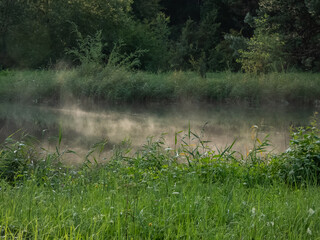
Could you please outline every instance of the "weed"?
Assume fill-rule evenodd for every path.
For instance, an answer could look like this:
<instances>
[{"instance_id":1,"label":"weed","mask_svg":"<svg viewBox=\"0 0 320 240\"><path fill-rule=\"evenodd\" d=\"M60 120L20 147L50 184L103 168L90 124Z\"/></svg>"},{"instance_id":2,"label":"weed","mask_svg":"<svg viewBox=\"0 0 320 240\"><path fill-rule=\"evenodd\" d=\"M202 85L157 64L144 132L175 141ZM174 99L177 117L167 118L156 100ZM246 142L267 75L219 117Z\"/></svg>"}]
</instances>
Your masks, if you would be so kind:
<instances>
[{"instance_id":1,"label":"weed","mask_svg":"<svg viewBox=\"0 0 320 240\"><path fill-rule=\"evenodd\" d=\"M317 121L317 114L315 114L310 126L305 127L301 127L292 132L291 135L292 138L288 149L281 157L285 163L285 174L287 181L294 184L307 183L320 183L320 138L319 133L320 133Z\"/></svg>"},{"instance_id":2,"label":"weed","mask_svg":"<svg viewBox=\"0 0 320 240\"><path fill-rule=\"evenodd\" d=\"M19 141L14 140L14 135L17 135L19 131L4 139L6 140L1 144L0 157L0 178L12 183L24 178L33 166L38 159L38 153L35 146L35 139L30 136L26 134L22 133Z\"/></svg>"}]
</instances>

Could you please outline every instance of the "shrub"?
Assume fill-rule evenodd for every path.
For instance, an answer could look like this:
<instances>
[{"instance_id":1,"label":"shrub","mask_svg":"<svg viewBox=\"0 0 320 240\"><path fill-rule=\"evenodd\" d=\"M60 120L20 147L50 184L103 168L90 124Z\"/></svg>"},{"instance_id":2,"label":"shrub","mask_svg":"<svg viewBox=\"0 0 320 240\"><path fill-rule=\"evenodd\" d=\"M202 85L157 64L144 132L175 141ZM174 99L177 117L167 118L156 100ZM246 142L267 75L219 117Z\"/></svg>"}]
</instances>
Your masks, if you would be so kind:
<instances>
[{"instance_id":1,"label":"shrub","mask_svg":"<svg viewBox=\"0 0 320 240\"><path fill-rule=\"evenodd\" d=\"M101 71L103 67L131 70L141 67L140 59L148 50L136 49L128 54L124 49L126 45L123 40L116 41L108 57L105 52L107 45L103 40L102 35L102 31L97 31L95 35L92 36L88 35L85 38L79 31L76 25L74 25L74 31L77 36L77 47L70 49L66 49L66 53L73 56L75 61L79 62L81 65L80 69L82 74L91 75L98 71L97 70Z\"/></svg>"},{"instance_id":2,"label":"shrub","mask_svg":"<svg viewBox=\"0 0 320 240\"><path fill-rule=\"evenodd\" d=\"M282 156L284 163L283 175L289 183L299 184L304 183L319 183L320 177L320 139L319 135L320 131L317 125L317 121L313 120L310 126L297 128L297 131L291 133L292 138L288 149Z\"/></svg>"},{"instance_id":3,"label":"shrub","mask_svg":"<svg viewBox=\"0 0 320 240\"><path fill-rule=\"evenodd\" d=\"M94 64L98 64L96 65L102 64L103 61L105 57L103 50L106 45L106 44L102 42L102 31L98 31L94 36L89 36L83 37L81 33L78 30L76 26L74 31L77 35L78 39L77 40L77 48L69 49L66 50L66 53L74 56L74 60L78 61L83 65Z\"/></svg>"}]
</instances>

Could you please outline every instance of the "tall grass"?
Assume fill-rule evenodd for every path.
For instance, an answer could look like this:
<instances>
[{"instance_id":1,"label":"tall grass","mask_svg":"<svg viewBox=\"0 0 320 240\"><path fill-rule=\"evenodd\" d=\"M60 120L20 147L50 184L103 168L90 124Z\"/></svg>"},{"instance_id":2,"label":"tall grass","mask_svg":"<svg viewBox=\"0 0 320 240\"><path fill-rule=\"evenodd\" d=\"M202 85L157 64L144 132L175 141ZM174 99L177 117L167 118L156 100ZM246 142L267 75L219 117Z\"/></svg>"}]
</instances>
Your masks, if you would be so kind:
<instances>
[{"instance_id":1,"label":"tall grass","mask_svg":"<svg viewBox=\"0 0 320 240\"><path fill-rule=\"evenodd\" d=\"M58 103L62 98L71 97L80 99L88 98L116 103L121 103L133 102L140 103L153 101L158 102L195 101L209 102L236 103L243 102L251 104L267 104L272 103L291 104L305 104L310 105L315 104L319 101L320 91L320 79L319 74L307 73L275 73L256 75L226 72L208 74L205 79L192 72L182 72L160 73L156 74L143 72L130 72L124 69L109 66L104 68L93 65L85 65L71 70L15 71L0 74L0 101L18 101L31 103L46 102Z\"/></svg>"},{"instance_id":2,"label":"tall grass","mask_svg":"<svg viewBox=\"0 0 320 240\"><path fill-rule=\"evenodd\" d=\"M194 173L185 174L177 179L174 175L168 175L157 180L148 181L137 183L131 175L121 175L104 171L99 171L93 180L77 178L63 179L60 184L54 188L38 184L30 180L18 189L1 182L0 207L0 232L2 237L8 239L14 238L21 239L131 239L175 239L179 238L192 239L316 239L320 237L319 209L319 187L311 187L300 189L290 189L285 185L281 184L265 186L248 187L238 182L216 183L203 183Z\"/></svg>"},{"instance_id":3,"label":"tall grass","mask_svg":"<svg viewBox=\"0 0 320 240\"><path fill-rule=\"evenodd\" d=\"M192 132L189 128L186 133L176 133L174 149L165 148L162 135L159 139L150 139L134 154L130 154L130 145L127 141L114 148L113 156L103 162L103 149L105 142L98 143L90 149L82 166L68 168L60 163L63 156L60 146L62 134L59 135L56 152L35 154L31 165L28 157L19 157L19 163L26 168L9 167L6 163L15 161L16 157L35 150L34 145L26 143L24 139L13 141L11 137L1 145L0 162L5 164L0 165L1 176L0 185L0 236L5 239L167 239L318 239L320 235L320 195L318 183L297 171L298 181L289 182L291 177L283 178L283 172L295 172L297 161L301 161L312 169L318 160L305 155L306 140L314 144L312 149L313 157L319 152L319 146L317 126L313 124L311 128L301 129L292 135L292 152L277 156L254 154L263 151L267 143L256 139L252 155L240 156L232 150L232 145L223 150L208 149L200 134ZM6 178L8 169L17 177ZM295 158L293 163L286 158ZM315 175L320 176L319 167Z\"/></svg>"}]
</instances>

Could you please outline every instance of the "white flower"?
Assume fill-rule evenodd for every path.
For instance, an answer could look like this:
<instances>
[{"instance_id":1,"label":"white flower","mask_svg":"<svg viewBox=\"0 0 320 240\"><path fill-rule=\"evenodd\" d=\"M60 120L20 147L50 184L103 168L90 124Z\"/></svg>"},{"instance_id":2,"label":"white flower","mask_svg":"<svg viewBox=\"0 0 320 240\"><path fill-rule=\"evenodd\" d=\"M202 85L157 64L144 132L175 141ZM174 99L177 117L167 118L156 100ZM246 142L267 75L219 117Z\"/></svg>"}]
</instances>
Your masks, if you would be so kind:
<instances>
[{"instance_id":1,"label":"white flower","mask_svg":"<svg viewBox=\"0 0 320 240\"><path fill-rule=\"evenodd\" d=\"M312 230L311 232L310 228L307 229L307 234L312 235Z\"/></svg>"},{"instance_id":2,"label":"white flower","mask_svg":"<svg viewBox=\"0 0 320 240\"><path fill-rule=\"evenodd\" d=\"M273 227L274 226L274 222L272 220L271 222L267 222L267 226L272 226Z\"/></svg>"},{"instance_id":3,"label":"white flower","mask_svg":"<svg viewBox=\"0 0 320 240\"><path fill-rule=\"evenodd\" d=\"M251 211L252 215L255 215L256 210L254 206Z\"/></svg>"},{"instance_id":4,"label":"white flower","mask_svg":"<svg viewBox=\"0 0 320 240\"><path fill-rule=\"evenodd\" d=\"M316 212L311 208L307 211L309 212L309 216L311 216Z\"/></svg>"}]
</instances>

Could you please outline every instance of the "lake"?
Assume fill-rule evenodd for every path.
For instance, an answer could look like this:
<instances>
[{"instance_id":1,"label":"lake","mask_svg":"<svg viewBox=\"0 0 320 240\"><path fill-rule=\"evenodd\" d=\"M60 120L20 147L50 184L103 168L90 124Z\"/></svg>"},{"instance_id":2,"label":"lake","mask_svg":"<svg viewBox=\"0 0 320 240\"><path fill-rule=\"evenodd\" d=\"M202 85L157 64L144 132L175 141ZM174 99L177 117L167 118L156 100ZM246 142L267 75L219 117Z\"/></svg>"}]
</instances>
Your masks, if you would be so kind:
<instances>
[{"instance_id":1,"label":"lake","mask_svg":"<svg viewBox=\"0 0 320 240\"><path fill-rule=\"evenodd\" d=\"M207 144L212 148L222 149L229 145L236 139L234 149L244 154L252 149L253 143L253 125L258 127L257 137L261 140L268 135L272 145L267 150L277 152L285 151L288 146L290 137L290 126L303 126L309 123L315 109L311 108L301 108L284 106L258 108L245 106L176 104L165 105L161 104L120 106L109 106L105 104L88 104L84 107L80 104L66 105L62 107L36 106L27 106L19 104L10 104L0 103L0 141L2 142L6 137L19 129L38 138L44 148L51 149L57 144L60 127L62 131L62 147L76 151L79 155L71 157L72 161L81 162L91 145L104 139L108 139L107 150L108 151L125 139L131 140L132 148L136 149L142 146L146 141L147 137L153 136L156 141L165 132L165 146L173 147L175 142L175 132L184 131L178 135L182 137L189 129L205 140L211 141Z\"/></svg>"}]
</instances>

